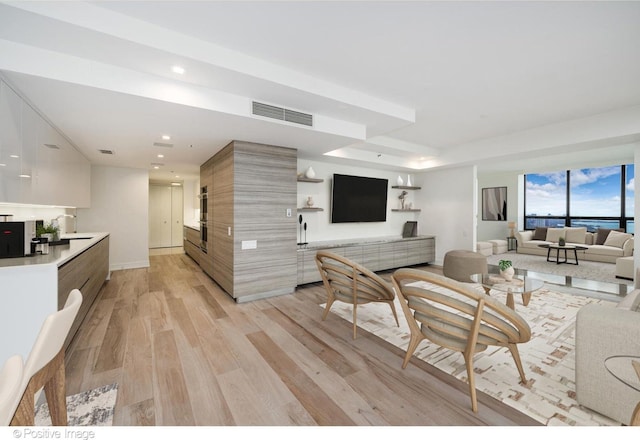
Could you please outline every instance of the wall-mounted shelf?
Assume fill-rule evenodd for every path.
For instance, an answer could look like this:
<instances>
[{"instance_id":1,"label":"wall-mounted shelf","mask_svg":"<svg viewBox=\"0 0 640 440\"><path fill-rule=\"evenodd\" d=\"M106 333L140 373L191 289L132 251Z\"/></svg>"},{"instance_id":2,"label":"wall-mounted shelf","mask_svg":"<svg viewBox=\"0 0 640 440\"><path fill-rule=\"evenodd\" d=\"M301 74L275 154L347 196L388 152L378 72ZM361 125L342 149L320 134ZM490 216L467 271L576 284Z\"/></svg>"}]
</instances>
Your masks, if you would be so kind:
<instances>
[{"instance_id":1,"label":"wall-mounted shelf","mask_svg":"<svg viewBox=\"0 0 640 440\"><path fill-rule=\"evenodd\" d=\"M419 212L422 210L420 209L393 209L390 211L395 212Z\"/></svg>"},{"instance_id":2,"label":"wall-mounted shelf","mask_svg":"<svg viewBox=\"0 0 640 440\"><path fill-rule=\"evenodd\" d=\"M324 209L323 208L307 207L303 207L301 208L297 208L298 213L299 212L304 211L311 212L320 211L324 211Z\"/></svg>"},{"instance_id":3,"label":"wall-mounted shelf","mask_svg":"<svg viewBox=\"0 0 640 440\"><path fill-rule=\"evenodd\" d=\"M419 190L422 188L418 186L406 186L394 185L396 186L392 186L392 188L396 189L413 190Z\"/></svg>"},{"instance_id":4,"label":"wall-mounted shelf","mask_svg":"<svg viewBox=\"0 0 640 440\"><path fill-rule=\"evenodd\" d=\"M309 178L305 177L298 176L297 179L298 182L302 182L319 183L324 181L324 179Z\"/></svg>"}]
</instances>

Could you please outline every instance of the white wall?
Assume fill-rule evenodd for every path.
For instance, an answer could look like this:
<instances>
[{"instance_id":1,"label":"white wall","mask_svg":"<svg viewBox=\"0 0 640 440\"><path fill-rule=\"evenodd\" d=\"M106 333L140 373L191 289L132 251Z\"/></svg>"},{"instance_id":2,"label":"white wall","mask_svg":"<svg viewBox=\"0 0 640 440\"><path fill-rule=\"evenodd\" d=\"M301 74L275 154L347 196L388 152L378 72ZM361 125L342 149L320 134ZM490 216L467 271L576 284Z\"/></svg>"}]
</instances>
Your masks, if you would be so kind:
<instances>
[{"instance_id":1,"label":"white wall","mask_svg":"<svg viewBox=\"0 0 640 440\"><path fill-rule=\"evenodd\" d=\"M355 238L364 238L388 236L401 236L403 226L406 221L418 221L418 235L436 235L436 264L441 264L447 251L453 249L475 249L476 235L475 215L477 211L476 167L467 167L417 173L412 174L412 185L421 187L421 190L409 191L407 202L413 203L414 207L421 209L420 213L391 212L391 209L400 207L399 195L401 190L389 188L387 221L375 223L335 224L330 223L330 199L332 174L336 173L389 179L389 187L396 185L399 173L395 172L298 159L298 172L304 172L309 166L313 167L317 178L325 179L324 183L298 183L298 207L303 207L308 196L313 196L315 206L325 208L322 212L303 212L303 221L308 223L307 240L309 242ZM404 172L401 176L406 184L407 176Z\"/></svg>"},{"instance_id":2,"label":"white wall","mask_svg":"<svg viewBox=\"0 0 640 440\"><path fill-rule=\"evenodd\" d=\"M91 208L77 208L77 217L78 231L91 232L110 232L110 270L117 270L149 266L148 235L148 199L149 177L147 170L98 166L92 166L91 173Z\"/></svg>"},{"instance_id":3,"label":"white wall","mask_svg":"<svg viewBox=\"0 0 640 440\"><path fill-rule=\"evenodd\" d=\"M422 235L436 235L436 259L435 264L441 265L447 251L457 249L475 250L476 228L475 215L477 211L476 168L473 166L425 172L416 176L421 182L422 190L416 193L416 203L422 210L419 216L418 227L418 233Z\"/></svg>"},{"instance_id":4,"label":"white wall","mask_svg":"<svg viewBox=\"0 0 640 440\"><path fill-rule=\"evenodd\" d=\"M504 239L509 235L509 230L507 225L508 221L516 221L516 231L523 228L522 219L518 219L519 190L518 184L519 174L515 172L503 172L505 173L478 174L478 216L477 241L484 241L494 239ZM507 187L507 221L482 221L482 188L504 187Z\"/></svg>"},{"instance_id":5,"label":"white wall","mask_svg":"<svg viewBox=\"0 0 640 440\"><path fill-rule=\"evenodd\" d=\"M400 207L399 195L401 190L390 188L397 182L398 172L379 170L298 159L298 172L304 172L311 165L317 177L325 181L321 183L298 182L298 193L297 208L304 207L308 196L313 196L314 206L324 208L323 212L297 212L296 216L301 214L303 218L303 223L307 223L306 241L311 242L357 238L364 238L394 236L401 237L403 228L405 222L418 220L418 213L396 212L390 210ZM389 185L387 207L387 222L344 223L336 224L331 223L331 191L332 177L334 173L367 177L384 178L389 179ZM415 201L418 191L410 191L406 201L414 203L416 208L422 208ZM412 184L420 187L419 175L412 175ZM407 175L402 173L402 177L406 184ZM302 239L304 242L304 231Z\"/></svg>"}]
</instances>

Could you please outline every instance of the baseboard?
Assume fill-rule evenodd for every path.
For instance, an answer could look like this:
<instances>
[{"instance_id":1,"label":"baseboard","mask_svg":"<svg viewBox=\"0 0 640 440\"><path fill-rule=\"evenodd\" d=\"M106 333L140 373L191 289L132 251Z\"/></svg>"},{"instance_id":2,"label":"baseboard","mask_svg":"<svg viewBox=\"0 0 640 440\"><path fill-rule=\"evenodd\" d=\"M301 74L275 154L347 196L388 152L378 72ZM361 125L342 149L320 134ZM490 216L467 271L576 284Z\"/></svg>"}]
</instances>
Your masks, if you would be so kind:
<instances>
[{"instance_id":1,"label":"baseboard","mask_svg":"<svg viewBox=\"0 0 640 440\"><path fill-rule=\"evenodd\" d=\"M122 263L110 264L110 271L122 270L129 269L146 268L150 267L149 259L140 261L132 262Z\"/></svg>"}]
</instances>

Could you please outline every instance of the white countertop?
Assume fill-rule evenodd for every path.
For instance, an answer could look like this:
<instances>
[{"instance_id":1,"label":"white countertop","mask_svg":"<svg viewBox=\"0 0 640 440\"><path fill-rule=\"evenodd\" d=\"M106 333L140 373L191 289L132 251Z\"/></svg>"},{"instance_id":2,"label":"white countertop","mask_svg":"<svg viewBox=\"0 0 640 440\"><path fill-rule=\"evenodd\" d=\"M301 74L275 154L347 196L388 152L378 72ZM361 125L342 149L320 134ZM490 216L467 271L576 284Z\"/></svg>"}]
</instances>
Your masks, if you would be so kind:
<instances>
[{"instance_id":1,"label":"white countertop","mask_svg":"<svg viewBox=\"0 0 640 440\"><path fill-rule=\"evenodd\" d=\"M15 258L6 258L0 259L0 268L5 267L11 267L37 265L44 264L54 264L59 267L83 252L109 235L107 232L96 232L92 233L78 233L62 234L61 239L70 238L69 244L49 246L49 254L45 255L39 255Z\"/></svg>"}]
</instances>

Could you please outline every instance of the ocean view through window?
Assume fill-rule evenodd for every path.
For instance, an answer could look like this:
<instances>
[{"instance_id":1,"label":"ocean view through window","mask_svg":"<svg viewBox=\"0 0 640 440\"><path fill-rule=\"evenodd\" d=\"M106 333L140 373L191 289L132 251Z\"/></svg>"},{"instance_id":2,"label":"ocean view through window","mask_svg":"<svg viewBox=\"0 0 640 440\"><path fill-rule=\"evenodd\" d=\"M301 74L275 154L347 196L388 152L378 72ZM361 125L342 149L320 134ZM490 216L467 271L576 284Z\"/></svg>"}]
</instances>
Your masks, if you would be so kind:
<instances>
[{"instance_id":1,"label":"ocean view through window","mask_svg":"<svg viewBox=\"0 0 640 440\"><path fill-rule=\"evenodd\" d=\"M556 172L525 175L525 229L534 229L538 227L586 227L590 233L602 228L614 229L623 228L626 232L634 233L634 178L635 172L633 164L616 166L565 170Z\"/></svg>"}]
</instances>

